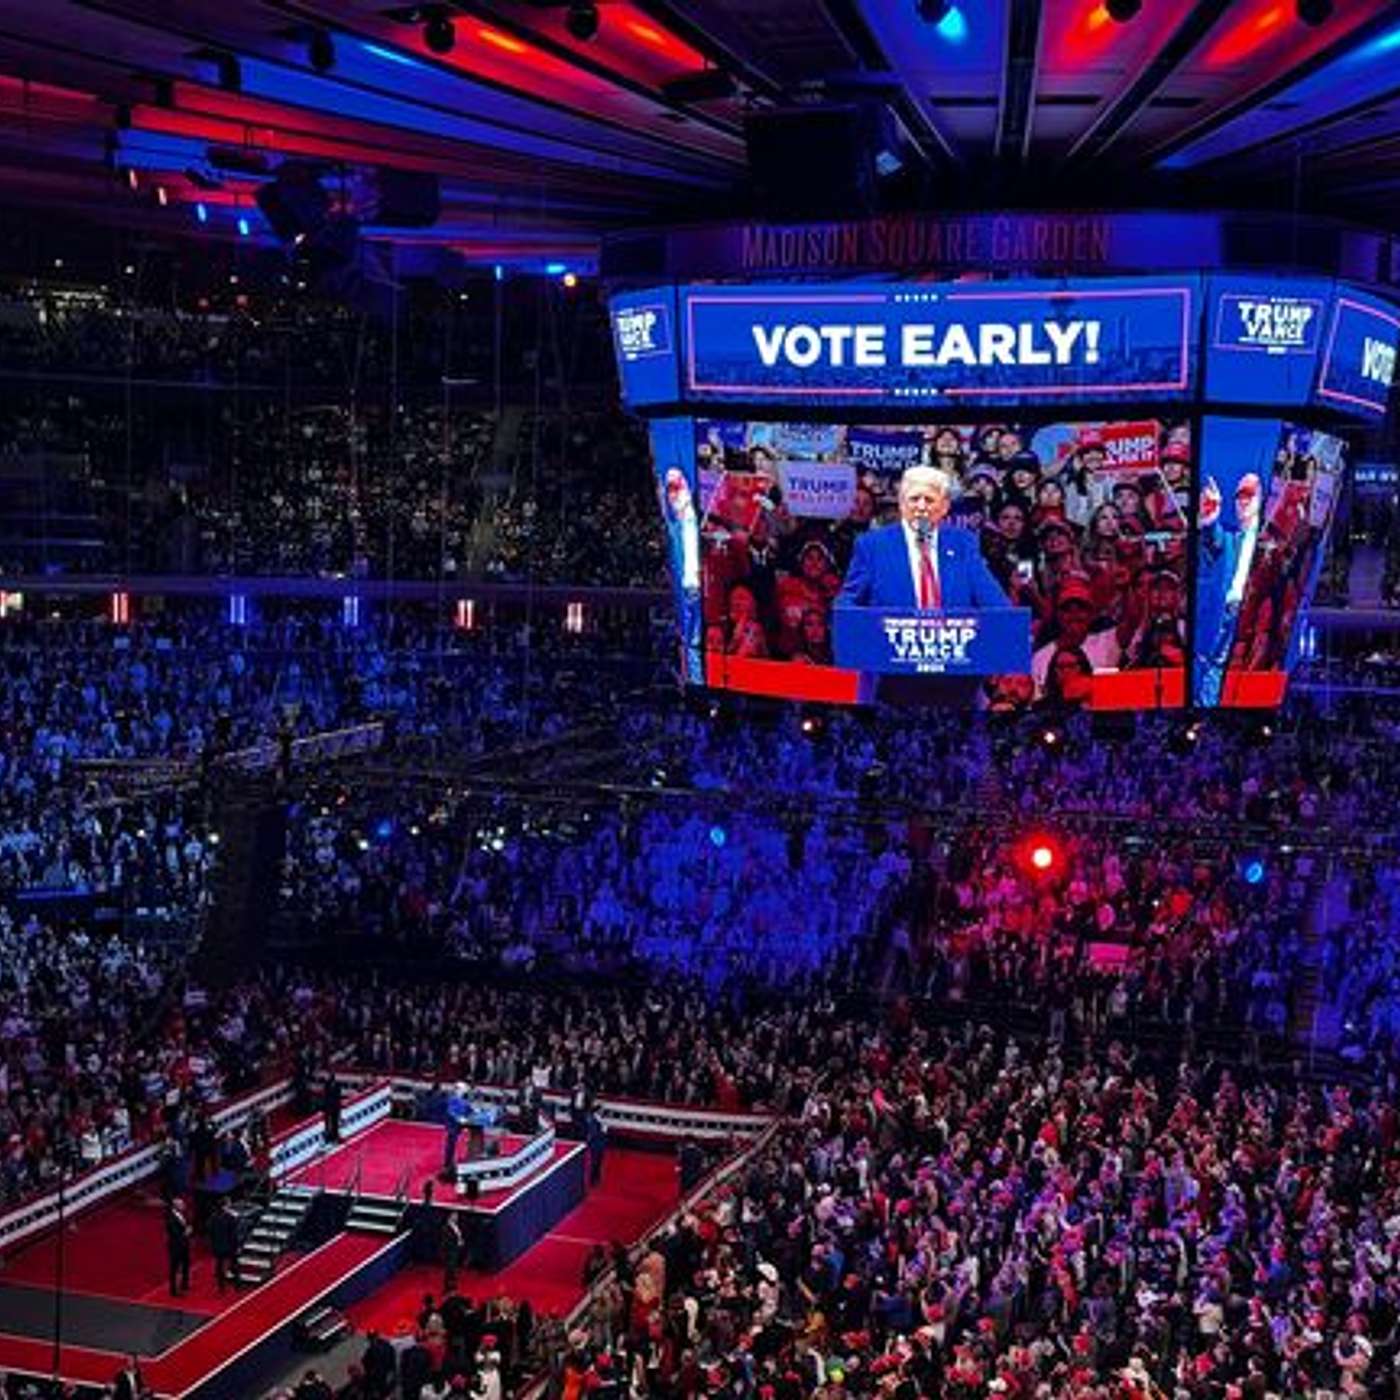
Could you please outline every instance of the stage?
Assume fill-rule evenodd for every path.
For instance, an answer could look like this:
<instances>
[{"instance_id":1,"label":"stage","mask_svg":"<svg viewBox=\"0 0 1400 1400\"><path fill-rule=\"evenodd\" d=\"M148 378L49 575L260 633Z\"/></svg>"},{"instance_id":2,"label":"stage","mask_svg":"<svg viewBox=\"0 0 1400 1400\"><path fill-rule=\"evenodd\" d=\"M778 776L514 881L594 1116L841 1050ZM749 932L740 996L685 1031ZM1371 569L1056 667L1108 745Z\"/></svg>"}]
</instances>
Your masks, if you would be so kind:
<instances>
[{"instance_id":1,"label":"stage","mask_svg":"<svg viewBox=\"0 0 1400 1400\"><path fill-rule=\"evenodd\" d=\"M582 1145L546 1139L534 1144L539 1161L513 1186L483 1191L471 1202L438 1180L445 1134L435 1125L382 1119L318 1160L287 1173L282 1183L316 1191L306 1253L287 1256L270 1281L245 1292L217 1292L212 1258L202 1237L193 1241L190 1290L176 1299L167 1289L161 1201L150 1189L135 1189L65 1224L61 1248L55 1231L14 1252L0 1267L0 1370L53 1375L55 1327L63 1338L57 1368L63 1379L79 1384L106 1385L133 1353L159 1396L241 1400L268 1370L288 1358L295 1319L323 1302L342 1308L368 1296L402 1268L436 1257L438 1231L448 1210L464 1215L471 1267L484 1277L526 1252L583 1199L585 1153ZM346 1228L355 1183L358 1202L404 1202L402 1220L386 1234ZM522 1156L530 1141L506 1136L489 1164L496 1169ZM290 1143L314 1128L309 1119L282 1135ZM62 1308L55 1314L55 1282L62 1274ZM428 1182L435 1187L431 1206L422 1200Z\"/></svg>"},{"instance_id":2,"label":"stage","mask_svg":"<svg viewBox=\"0 0 1400 1400\"><path fill-rule=\"evenodd\" d=\"M0 1261L0 1373L56 1374L78 1386L106 1386L133 1353L156 1394L169 1400L249 1400L293 1361L296 1322L315 1308L331 1304L360 1327L399 1330L423 1293L441 1290L440 1230L449 1213L457 1215L466 1240L460 1288L529 1299L541 1313L563 1313L583 1295L583 1264L594 1246L634 1242L675 1208L678 1188L668 1133L716 1133L715 1113L638 1104L615 1109L640 1125L647 1150L608 1146L600 1183L587 1189L588 1155L583 1144L559 1139L551 1126L528 1138L503 1133L488 1154L468 1158L465 1135L458 1147L459 1172L478 1177L472 1195L438 1179L446 1137L440 1125L387 1117L400 1086L362 1079L343 1114L347 1140L327 1148L319 1116L288 1122L274 1140L277 1185L312 1197L304 1222L269 1281L243 1291L217 1290L212 1257L202 1236L193 1239L190 1288L177 1298L168 1293L162 1204L150 1174L66 1217L62 1227L31 1234L8 1247ZM365 1214L377 1210L388 1223L365 1225ZM102 1169L120 1178L123 1158ZM130 1154L139 1166L150 1148ZM629 1135L619 1120L618 1141Z\"/></svg>"}]
</instances>

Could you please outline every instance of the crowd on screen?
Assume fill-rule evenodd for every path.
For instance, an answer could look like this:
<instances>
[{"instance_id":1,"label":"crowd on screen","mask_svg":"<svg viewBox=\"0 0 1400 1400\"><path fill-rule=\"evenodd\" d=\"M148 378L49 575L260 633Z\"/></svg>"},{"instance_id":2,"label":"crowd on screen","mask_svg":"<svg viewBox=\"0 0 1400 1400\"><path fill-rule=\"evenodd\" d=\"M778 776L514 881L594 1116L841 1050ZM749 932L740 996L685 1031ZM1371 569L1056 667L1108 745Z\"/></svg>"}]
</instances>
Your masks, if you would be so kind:
<instances>
[{"instance_id":1,"label":"crowd on screen","mask_svg":"<svg viewBox=\"0 0 1400 1400\"><path fill-rule=\"evenodd\" d=\"M1149 423L1035 433L1012 425L923 429L919 445L910 429L886 434L890 450L917 447L917 456L896 460L938 467L953 481L957 495L946 525L975 532L984 557L1008 603L1032 609L1035 697L1057 703L1084 704L1094 671L1181 668L1186 634L1186 512L1192 468L1189 429L1183 425ZM831 664L831 612L860 532L894 516L898 470L870 454L881 446L879 430L806 427L803 443L776 447L765 424L759 442L739 444L731 430L746 425L716 424L699 445L701 473L720 472L705 504L703 591L707 649L736 656ZM849 515L837 521L805 515L784 496L779 453L853 465L856 485ZM993 708L1017 708L1027 699L1008 681L988 694Z\"/></svg>"}]
</instances>

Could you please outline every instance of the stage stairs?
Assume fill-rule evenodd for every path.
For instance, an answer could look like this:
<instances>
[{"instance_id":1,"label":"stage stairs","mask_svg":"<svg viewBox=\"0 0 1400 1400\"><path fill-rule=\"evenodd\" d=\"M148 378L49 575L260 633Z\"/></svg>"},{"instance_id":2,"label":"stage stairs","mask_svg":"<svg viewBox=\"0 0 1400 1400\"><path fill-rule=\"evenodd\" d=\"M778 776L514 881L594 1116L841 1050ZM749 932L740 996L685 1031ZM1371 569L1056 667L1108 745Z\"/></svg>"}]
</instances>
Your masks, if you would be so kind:
<instances>
[{"instance_id":1,"label":"stage stairs","mask_svg":"<svg viewBox=\"0 0 1400 1400\"><path fill-rule=\"evenodd\" d=\"M345 1230L393 1236L399 1232L406 1212L409 1173L406 1167L398 1178L392 1199L369 1198L356 1194L345 1223Z\"/></svg>"},{"instance_id":2,"label":"stage stairs","mask_svg":"<svg viewBox=\"0 0 1400 1400\"><path fill-rule=\"evenodd\" d=\"M272 1277L282 1254L286 1252L305 1219L316 1193L313 1188L299 1185L287 1185L279 1189L259 1216L238 1257L239 1280L245 1284L259 1285Z\"/></svg>"}]
</instances>

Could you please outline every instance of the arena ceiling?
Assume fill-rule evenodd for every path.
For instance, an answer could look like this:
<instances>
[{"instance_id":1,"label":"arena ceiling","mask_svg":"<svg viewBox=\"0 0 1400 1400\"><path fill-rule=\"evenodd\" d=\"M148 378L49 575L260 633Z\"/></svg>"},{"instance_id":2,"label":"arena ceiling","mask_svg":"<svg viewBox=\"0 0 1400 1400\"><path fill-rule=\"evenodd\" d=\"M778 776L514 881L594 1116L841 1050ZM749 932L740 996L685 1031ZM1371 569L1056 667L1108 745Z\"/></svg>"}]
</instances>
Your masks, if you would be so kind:
<instances>
[{"instance_id":1,"label":"arena ceiling","mask_svg":"<svg viewBox=\"0 0 1400 1400\"><path fill-rule=\"evenodd\" d=\"M345 178L381 166L440 176L444 211L434 226L385 236L449 244L480 261L589 255L602 231L658 221L726 216L748 209L745 113L860 99L881 109L903 160L919 170L918 198L936 206L1226 203L1321 213L1400 230L1400 5L1390 0L978 0L596 0L459 0L425 5L353 0L0 0L0 200L65 209L152 229L199 221L211 235L266 237L253 197L284 161L312 163Z\"/></svg>"}]
</instances>

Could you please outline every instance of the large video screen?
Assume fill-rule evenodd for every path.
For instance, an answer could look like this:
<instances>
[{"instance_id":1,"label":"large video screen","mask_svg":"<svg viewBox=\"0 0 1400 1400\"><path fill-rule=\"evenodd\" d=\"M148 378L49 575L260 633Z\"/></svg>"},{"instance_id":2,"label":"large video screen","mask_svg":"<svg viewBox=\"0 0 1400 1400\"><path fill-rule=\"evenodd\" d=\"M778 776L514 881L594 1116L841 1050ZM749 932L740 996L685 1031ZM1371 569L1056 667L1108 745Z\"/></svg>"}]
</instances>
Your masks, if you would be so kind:
<instances>
[{"instance_id":1,"label":"large video screen","mask_svg":"<svg viewBox=\"0 0 1400 1400\"><path fill-rule=\"evenodd\" d=\"M1288 423L1208 417L1203 424L1200 458L1202 478L1196 550L1195 659L1192 700L1199 706L1264 707L1280 704L1301 637L1299 622L1315 588L1343 479L1344 443L1333 435Z\"/></svg>"},{"instance_id":2,"label":"large video screen","mask_svg":"<svg viewBox=\"0 0 1400 1400\"><path fill-rule=\"evenodd\" d=\"M716 687L801 699L859 702L890 698L1011 710L1044 707L1136 708L1181 705L1185 694L1193 456L1190 428L1183 420L1144 418L1025 427L1012 422L926 426L762 422L726 418L672 419L652 424L658 486L668 528L688 679Z\"/></svg>"}]
</instances>

